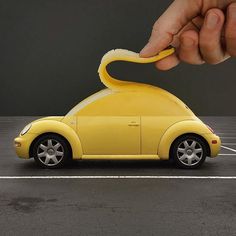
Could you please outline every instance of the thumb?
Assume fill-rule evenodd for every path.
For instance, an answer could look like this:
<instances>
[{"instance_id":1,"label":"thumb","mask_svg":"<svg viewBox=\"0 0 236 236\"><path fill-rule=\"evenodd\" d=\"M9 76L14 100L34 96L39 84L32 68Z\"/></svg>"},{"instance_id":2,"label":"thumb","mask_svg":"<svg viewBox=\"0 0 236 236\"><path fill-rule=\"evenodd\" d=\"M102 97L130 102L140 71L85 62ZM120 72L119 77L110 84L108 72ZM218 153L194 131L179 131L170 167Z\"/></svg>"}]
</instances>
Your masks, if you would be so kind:
<instances>
[{"instance_id":1,"label":"thumb","mask_svg":"<svg viewBox=\"0 0 236 236\"><path fill-rule=\"evenodd\" d=\"M169 46L172 41L174 36L191 20L199 14L201 10L201 0L175 0L169 7L156 22L153 27L152 33L148 43L142 50L140 53L140 57L149 57L153 56L157 54L162 50Z\"/></svg>"}]
</instances>

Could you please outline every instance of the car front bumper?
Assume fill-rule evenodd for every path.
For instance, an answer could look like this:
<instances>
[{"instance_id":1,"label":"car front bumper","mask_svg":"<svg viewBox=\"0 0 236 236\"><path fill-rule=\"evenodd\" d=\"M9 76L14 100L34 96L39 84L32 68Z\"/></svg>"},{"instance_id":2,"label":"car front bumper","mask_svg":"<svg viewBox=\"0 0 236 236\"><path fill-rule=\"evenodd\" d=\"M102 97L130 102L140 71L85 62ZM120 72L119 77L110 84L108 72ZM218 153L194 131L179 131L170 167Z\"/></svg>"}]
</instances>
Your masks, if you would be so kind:
<instances>
[{"instance_id":1,"label":"car front bumper","mask_svg":"<svg viewBox=\"0 0 236 236\"><path fill-rule=\"evenodd\" d=\"M30 153L30 146L32 142L37 136L37 134L32 134L28 133L22 136L20 135L14 139L14 146L17 156L21 158L26 159L30 158L29 151Z\"/></svg>"}]
</instances>

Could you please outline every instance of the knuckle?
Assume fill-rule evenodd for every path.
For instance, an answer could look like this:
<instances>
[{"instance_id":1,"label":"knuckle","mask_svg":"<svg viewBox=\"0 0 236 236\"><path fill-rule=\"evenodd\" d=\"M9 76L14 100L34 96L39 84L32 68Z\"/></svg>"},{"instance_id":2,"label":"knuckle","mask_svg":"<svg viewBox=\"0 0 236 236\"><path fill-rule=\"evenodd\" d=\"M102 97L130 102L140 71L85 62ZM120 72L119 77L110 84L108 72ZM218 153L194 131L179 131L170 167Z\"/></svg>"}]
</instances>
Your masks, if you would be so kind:
<instances>
[{"instance_id":1,"label":"knuckle","mask_svg":"<svg viewBox=\"0 0 236 236\"><path fill-rule=\"evenodd\" d=\"M153 26L152 29L154 31L158 31L158 30L160 26L160 25L159 21L156 21Z\"/></svg>"}]
</instances>

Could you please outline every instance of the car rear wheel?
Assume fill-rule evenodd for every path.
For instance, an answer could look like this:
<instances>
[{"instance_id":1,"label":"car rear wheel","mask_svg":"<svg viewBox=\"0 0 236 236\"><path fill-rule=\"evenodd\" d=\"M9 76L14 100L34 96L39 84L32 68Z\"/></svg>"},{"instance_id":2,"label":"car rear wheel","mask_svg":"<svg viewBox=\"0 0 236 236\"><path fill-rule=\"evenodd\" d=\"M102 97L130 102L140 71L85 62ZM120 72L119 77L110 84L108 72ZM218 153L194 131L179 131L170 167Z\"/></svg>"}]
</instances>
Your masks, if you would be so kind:
<instances>
[{"instance_id":1,"label":"car rear wheel","mask_svg":"<svg viewBox=\"0 0 236 236\"><path fill-rule=\"evenodd\" d=\"M39 138L34 144L33 147L33 156L37 164L38 164L42 167L47 168L59 168L65 165L68 160L69 160L71 156L69 147L67 141L63 138L57 135L51 134L47 134L49 135L44 135Z\"/></svg>"},{"instance_id":2,"label":"car rear wheel","mask_svg":"<svg viewBox=\"0 0 236 236\"><path fill-rule=\"evenodd\" d=\"M207 153L207 149L206 145L202 139L196 136L192 135L187 135L181 137L176 140L172 146L171 155L175 162L178 167L188 169L192 169L200 167L204 162L206 158Z\"/></svg>"}]
</instances>

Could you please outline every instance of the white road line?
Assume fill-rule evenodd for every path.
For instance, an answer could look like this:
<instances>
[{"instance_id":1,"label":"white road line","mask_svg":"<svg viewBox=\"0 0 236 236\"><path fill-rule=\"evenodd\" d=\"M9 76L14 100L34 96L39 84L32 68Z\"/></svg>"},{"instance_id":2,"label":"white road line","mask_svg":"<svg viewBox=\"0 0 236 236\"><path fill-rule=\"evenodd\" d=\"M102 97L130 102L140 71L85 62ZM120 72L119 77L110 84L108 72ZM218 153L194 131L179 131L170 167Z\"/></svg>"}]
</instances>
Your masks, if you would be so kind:
<instances>
[{"instance_id":1,"label":"white road line","mask_svg":"<svg viewBox=\"0 0 236 236\"><path fill-rule=\"evenodd\" d=\"M17 179L214 179L219 180L223 179L228 180L236 180L236 176L0 176L0 180Z\"/></svg>"},{"instance_id":2,"label":"white road line","mask_svg":"<svg viewBox=\"0 0 236 236\"><path fill-rule=\"evenodd\" d=\"M219 137L222 139L236 139L236 137Z\"/></svg>"},{"instance_id":3,"label":"white road line","mask_svg":"<svg viewBox=\"0 0 236 236\"><path fill-rule=\"evenodd\" d=\"M217 154L220 156L236 156L236 154L232 154L226 153L228 154Z\"/></svg>"},{"instance_id":4,"label":"white road line","mask_svg":"<svg viewBox=\"0 0 236 236\"><path fill-rule=\"evenodd\" d=\"M236 149L230 148L226 146L221 145L222 148L229 150L236 153Z\"/></svg>"},{"instance_id":5,"label":"white road line","mask_svg":"<svg viewBox=\"0 0 236 236\"><path fill-rule=\"evenodd\" d=\"M229 145L236 146L236 143L222 143L222 145Z\"/></svg>"},{"instance_id":6,"label":"white road line","mask_svg":"<svg viewBox=\"0 0 236 236\"><path fill-rule=\"evenodd\" d=\"M231 135L235 135L235 132L229 133L228 131L227 133L223 132L218 132L215 134L220 135L228 135L231 137L233 136L230 136Z\"/></svg>"}]
</instances>

